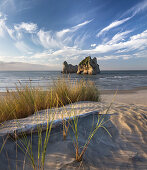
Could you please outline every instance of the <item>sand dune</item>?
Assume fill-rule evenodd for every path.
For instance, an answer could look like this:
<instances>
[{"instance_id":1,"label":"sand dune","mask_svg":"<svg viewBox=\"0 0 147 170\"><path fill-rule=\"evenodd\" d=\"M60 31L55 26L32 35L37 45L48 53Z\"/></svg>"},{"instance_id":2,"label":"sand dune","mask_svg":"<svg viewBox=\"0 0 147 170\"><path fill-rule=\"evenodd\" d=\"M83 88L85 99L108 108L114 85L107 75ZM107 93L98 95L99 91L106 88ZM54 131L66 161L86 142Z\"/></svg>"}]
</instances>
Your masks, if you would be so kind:
<instances>
[{"instance_id":1,"label":"sand dune","mask_svg":"<svg viewBox=\"0 0 147 170\"><path fill-rule=\"evenodd\" d=\"M79 163L75 161L75 152L72 141L70 136L68 135L66 141L63 140L62 131L62 122L54 125L52 131L50 139L48 145L45 165L45 169L52 169L50 170L59 169L147 169L147 109L145 106L130 104L124 104L114 103L109 112L105 117L105 120L111 119L105 125L109 131L112 136L111 138L106 131L101 128L96 134L92 140L84 156L83 160ZM79 117L78 129L79 131L79 143L82 147L84 145L92 126L93 118L95 123L97 122L97 116L98 112L103 115L105 111L109 104L104 102L99 103L95 102L82 102L66 106L69 112L74 105L74 108L77 112L75 112L81 114L90 112L91 113L84 116ZM16 146L11 140L8 140L5 146L5 148L0 155L0 163L2 169L8 169L8 165L10 165L11 169L15 169L16 165L16 156L15 152ZM24 155L21 150L17 149L17 163L18 169L22 169L24 157ZM37 158L37 134L33 134L33 150ZM26 164L24 169L30 169L30 166ZM70 128L69 131L72 135L72 131ZM2 143L2 136L0 140L0 143ZM45 134L43 132L43 137ZM29 163L28 161L25 162Z\"/></svg>"}]
</instances>

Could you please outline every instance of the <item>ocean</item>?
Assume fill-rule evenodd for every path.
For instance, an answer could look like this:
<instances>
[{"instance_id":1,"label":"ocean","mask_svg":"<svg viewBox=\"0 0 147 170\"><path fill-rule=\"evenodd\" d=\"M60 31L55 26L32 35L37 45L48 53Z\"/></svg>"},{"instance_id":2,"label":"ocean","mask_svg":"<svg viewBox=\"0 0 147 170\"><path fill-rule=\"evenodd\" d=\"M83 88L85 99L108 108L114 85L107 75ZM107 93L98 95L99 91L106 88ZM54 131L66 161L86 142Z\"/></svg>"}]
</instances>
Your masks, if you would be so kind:
<instances>
[{"instance_id":1,"label":"ocean","mask_svg":"<svg viewBox=\"0 0 147 170\"><path fill-rule=\"evenodd\" d=\"M143 87L147 86L147 70L144 71L142 70L138 71L101 71L101 73L96 75L84 75L70 74L70 78L73 79L79 80L80 79L90 80L94 82L95 82L96 86L100 88L102 90L117 90L115 89L124 90L128 90L136 88ZM41 86L45 88L49 85L52 85L53 81L64 75L59 71L1 71L0 74L0 92L5 92L7 88L11 90L14 90L16 86L17 83L18 85L20 81L23 85L30 83L30 80L33 87L34 86ZM64 74L65 78L68 78L68 76Z\"/></svg>"}]
</instances>

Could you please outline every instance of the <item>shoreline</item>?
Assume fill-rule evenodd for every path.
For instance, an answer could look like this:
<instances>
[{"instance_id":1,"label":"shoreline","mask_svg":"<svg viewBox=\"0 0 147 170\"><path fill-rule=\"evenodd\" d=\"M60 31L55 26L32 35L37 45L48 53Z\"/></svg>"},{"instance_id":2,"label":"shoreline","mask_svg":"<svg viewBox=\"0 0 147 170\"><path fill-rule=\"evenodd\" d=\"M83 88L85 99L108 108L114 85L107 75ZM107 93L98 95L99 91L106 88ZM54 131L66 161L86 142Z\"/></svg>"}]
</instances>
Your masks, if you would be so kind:
<instances>
[{"instance_id":1,"label":"shoreline","mask_svg":"<svg viewBox=\"0 0 147 170\"><path fill-rule=\"evenodd\" d=\"M100 92L102 95L107 94L115 94L116 91L117 91L117 94L127 94L131 93L129 94L136 93L139 91L147 90L147 86L143 86L141 87L137 87L132 89L118 90L118 91L116 90L100 90Z\"/></svg>"},{"instance_id":2,"label":"shoreline","mask_svg":"<svg viewBox=\"0 0 147 170\"><path fill-rule=\"evenodd\" d=\"M109 102L110 104L113 100L114 99L114 103L132 104L137 105L142 105L147 106L147 87L140 87L142 88L137 88L130 90L118 90L117 95L116 93L115 100L114 97L116 91L113 90L101 91L101 95L102 101Z\"/></svg>"},{"instance_id":3,"label":"shoreline","mask_svg":"<svg viewBox=\"0 0 147 170\"><path fill-rule=\"evenodd\" d=\"M145 87L138 87L133 89L127 90L119 90L117 91L117 95L115 96L114 103L132 104L139 105L147 105L147 86L143 86ZM100 90L101 100L105 102L111 103L113 100L114 96L116 92L116 90ZM0 98L6 97L5 96L7 92L0 92Z\"/></svg>"},{"instance_id":4,"label":"shoreline","mask_svg":"<svg viewBox=\"0 0 147 170\"><path fill-rule=\"evenodd\" d=\"M142 87L138 87L131 89L127 89L119 90L118 89L117 94L123 94L132 93L136 93L138 91L147 90L147 86L143 86ZM100 94L104 95L102 94L115 94L115 93L117 89L115 90L110 89L112 90L110 90L106 89L108 90L100 89L99 87L100 93ZM0 91L0 95L4 95L8 92L5 91ZM12 92L14 92L13 90Z\"/></svg>"}]
</instances>

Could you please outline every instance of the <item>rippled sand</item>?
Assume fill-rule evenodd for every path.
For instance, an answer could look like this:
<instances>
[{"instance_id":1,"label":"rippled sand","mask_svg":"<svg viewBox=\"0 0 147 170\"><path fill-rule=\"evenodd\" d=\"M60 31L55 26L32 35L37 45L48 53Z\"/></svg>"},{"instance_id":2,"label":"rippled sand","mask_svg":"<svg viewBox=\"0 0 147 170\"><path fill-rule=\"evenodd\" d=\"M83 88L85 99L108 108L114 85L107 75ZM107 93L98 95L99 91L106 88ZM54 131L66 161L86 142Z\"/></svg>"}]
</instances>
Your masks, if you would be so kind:
<instances>
[{"instance_id":1,"label":"rippled sand","mask_svg":"<svg viewBox=\"0 0 147 170\"><path fill-rule=\"evenodd\" d=\"M50 170L59 169L100 169L147 169L147 108L145 105L137 104L133 104L119 103L115 101L107 115L105 115L107 109L109 105L109 102L81 102L69 105L64 108L55 109L56 115L55 120L61 119L61 121L55 121L52 131L50 139L48 145L46 158L45 165L45 169L52 169ZM82 162L79 163L75 161L75 152L72 140L68 134L66 141L63 140L62 131L62 118L70 116L82 115L79 118L78 128L79 138L79 143L82 147L85 144L93 122L96 124L98 112L101 116L105 116L105 121L109 120L105 125L109 131L112 136L111 138L106 131L101 128L96 134L92 140L83 158ZM28 133L33 124L35 126L35 122L45 124L47 117L46 112L42 111L36 115L20 120L19 126L17 120L9 121L12 123L6 123L0 127L0 132L3 136L3 130L8 133L13 133L13 128L16 130L22 126L24 128L25 126ZM8 140L5 145L5 148L0 155L0 163L2 169L7 169L9 164L10 168L15 170L16 164L16 144L10 140ZM17 163L18 169L22 169L24 157L24 155L21 150L17 149ZM33 134L33 142L34 152L37 159L37 134ZM26 164L24 169L30 169L30 166ZM69 131L72 135L72 131L70 128ZM2 136L0 142L2 145ZM43 132L43 136L45 135ZM72 113L73 115L69 114Z\"/></svg>"}]
</instances>

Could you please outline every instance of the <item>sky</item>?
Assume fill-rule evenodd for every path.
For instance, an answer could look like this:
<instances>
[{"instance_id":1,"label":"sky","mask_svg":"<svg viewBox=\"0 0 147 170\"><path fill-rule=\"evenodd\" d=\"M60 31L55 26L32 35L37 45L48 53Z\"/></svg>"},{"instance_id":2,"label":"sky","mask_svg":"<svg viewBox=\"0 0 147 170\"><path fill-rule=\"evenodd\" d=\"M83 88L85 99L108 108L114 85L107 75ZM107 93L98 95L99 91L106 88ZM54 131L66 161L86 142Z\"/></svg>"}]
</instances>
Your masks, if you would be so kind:
<instances>
[{"instance_id":1,"label":"sky","mask_svg":"<svg viewBox=\"0 0 147 170\"><path fill-rule=\"evenodd\" d=\"M87 56L96 57L101 70L147 70L147 0L78 0L0 0L0 70L62 70L62 64L65 60L69 63L73 64L77 64Z\"/></svg>"}]
</instances>

